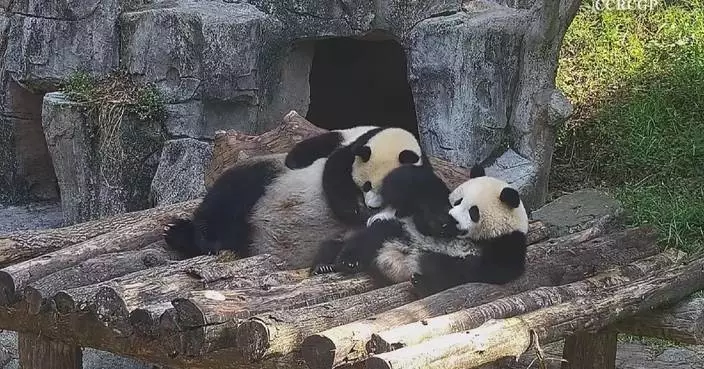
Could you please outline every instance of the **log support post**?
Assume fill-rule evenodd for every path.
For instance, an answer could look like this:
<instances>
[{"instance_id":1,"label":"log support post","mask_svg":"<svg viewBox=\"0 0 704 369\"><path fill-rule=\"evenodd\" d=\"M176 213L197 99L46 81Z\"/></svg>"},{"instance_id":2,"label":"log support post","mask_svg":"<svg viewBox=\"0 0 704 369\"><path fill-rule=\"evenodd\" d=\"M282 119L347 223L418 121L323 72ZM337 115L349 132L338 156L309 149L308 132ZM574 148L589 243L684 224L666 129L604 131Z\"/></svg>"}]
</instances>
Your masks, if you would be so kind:
<instances>
[{"instance_id":1,"label":"log support post","mask_svg":"<svg viewBox=\"0 0 704 369\"><path fill-rule=\"evenodd\" d=\"M82 351L80 347L63 343L63 342L49 340L36 334L30 333L18 333L19 365L21 369L82 369Z\"/></svg>"},{"instance_id":2,"label":"log support post","mask_svg":"<svg viewBox=\"0 0 704 369\"><path fill-rule=\"evenodd\" d=\"M595 333L589 333L581 332L566 338L563 350L563 361L560 369L615 369L615 365L617 346L617 332L606 330Z\"/></svg>"}]
</instances>

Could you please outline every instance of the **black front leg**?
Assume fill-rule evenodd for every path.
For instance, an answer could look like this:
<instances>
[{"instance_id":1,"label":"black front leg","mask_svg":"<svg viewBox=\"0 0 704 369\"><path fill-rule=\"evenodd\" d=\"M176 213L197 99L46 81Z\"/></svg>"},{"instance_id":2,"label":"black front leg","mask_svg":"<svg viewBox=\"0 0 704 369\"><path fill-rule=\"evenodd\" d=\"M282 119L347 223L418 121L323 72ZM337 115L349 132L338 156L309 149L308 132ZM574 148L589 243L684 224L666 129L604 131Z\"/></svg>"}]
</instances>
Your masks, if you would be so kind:
<instances>
[{"instance_id":1,"label":"black front leg","mask_svg":"<svg viewBox=\"0 0 704 369\"><path fill-rule=\"evenodd\" d=\"M311 275L323 274L336 272L335 261L341 250L344 244L344 241L339 239L330 239L322 242L320 245L312 266L309 271Z\"/></svg>"},{"instance_id":2,"label":"black front leg","mask_svg":"<svg viewBox=\"0 0 704 369\"><path fill-rule=\"evenodd\" d=\"M348 147L344 147L334 152L327 160L323 173L323 190L329 207L336 218L345 224L352 226L364 226L369 215L366 206L361 205L360 200L362 193L353 180L351 174L351 170L354 159L354 155Z\"/></svg>"},{"instance_id":3,"label":"black front leg","mask_svg":"<svg viewBox=\"0 0 704 369\"><path fill-rule=\"evenodd\" d=\"M318 159L327 157L342 144L342 139L341 134L337 132L328 132L302 141L298 143L290 150L285 159L285 165L290 169L297 169L309 166Z\"/></svg>"},{"instance_id":4,"label":"black front leg","mask_svg":"<svg viewBox=\"0 0 704 369\"><path fill-rule=\"evenodd\" d=\"M368 227L361 229L357 232L345 242L336 260L335 264L338 271L346 273L355 273L361 271L365 271L369 269L379 250L383 247L385 242L403 237L403 226L398 220L394 219L376 221Z\"/></svg>"}]
</instances>

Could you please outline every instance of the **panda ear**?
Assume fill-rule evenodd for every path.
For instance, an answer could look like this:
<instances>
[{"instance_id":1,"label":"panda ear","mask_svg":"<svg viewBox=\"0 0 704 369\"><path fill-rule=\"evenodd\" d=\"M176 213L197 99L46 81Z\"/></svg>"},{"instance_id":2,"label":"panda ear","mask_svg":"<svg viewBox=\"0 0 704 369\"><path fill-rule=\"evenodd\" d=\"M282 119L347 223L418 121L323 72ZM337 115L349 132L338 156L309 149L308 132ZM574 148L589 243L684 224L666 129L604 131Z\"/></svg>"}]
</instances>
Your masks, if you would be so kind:
<instances>
[{"instance_id":1,"label":"panda ear","mask_svg":"<svg viewBox=\"0 0 704 369\"><path fill-rule=\"evenodd\" d=\"M520 197L518 191L510 187L505 187L501 192L500 196L500 200L512 208L517 208L520 204Z\"/></svg>"},{"instance_id":2,"label":"panda ear","mask_svg":"<svg viewBox=\"0 0 704 369\"><path fill-rule=\"evenodd\" d=\"M420 157L414 152L410 150L404 150L399 153L399 155L398 159L400 164L412 164L417 163L420 159Z\"/></svg>"},{"instance_id":3,"label":"panda ear","mask_svg":"<svg viewBox=\"0 0 704 369\"><path fill-rule=\"evenodd\" d=\"M354 154L362 159L363 162L367 162L370 159L371 155L371 150L369 146L364 145L359 147L355 150Z\"/></svg>"},{"instance_id":4,"label":"panda ear","mask_svg":"<svg viewBox=\"0 0 704 369\"><path fill-rule=\"evenodd\" d=\"M472 179L470 178L482 177L486 175L483 167L477 164L476 164L471 168L469 178Z\"/></svg>"}]
</instances>

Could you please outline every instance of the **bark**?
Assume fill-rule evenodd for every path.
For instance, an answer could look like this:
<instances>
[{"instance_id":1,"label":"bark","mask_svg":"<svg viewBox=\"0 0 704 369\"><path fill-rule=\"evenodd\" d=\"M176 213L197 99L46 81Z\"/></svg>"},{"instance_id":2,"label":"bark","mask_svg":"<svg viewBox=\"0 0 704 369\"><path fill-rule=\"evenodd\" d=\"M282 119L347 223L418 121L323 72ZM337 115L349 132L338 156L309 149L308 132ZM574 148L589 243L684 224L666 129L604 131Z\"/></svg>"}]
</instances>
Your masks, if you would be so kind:
<instances>
[{"instance_id":1,"label":"bark","mask_svg":"<svg viewBox=\"0 0 704 369\"><path fill-rule=\"evenodd\" d=\"M514 316L568 301L575 298L589 295L611 287L620 286L672 265L683 258L684 254L673 251L668 251L649 258L636 261L628 265L619 267L596 276L561 286L542 287L503 298L475 307L404 325L385 331L373 334L367 346L367 352L372 353L382 353L418 344L431 338L471 329L479 326L488 320Z\"/></svg>"},{"instance_id":2,"label":"bark","mask_svg":"<svg viewBox=\"0 0 704 369\"><path fill-rule=\"evenodd\" d=\"M192 212L199 203L199 199L172 205L123 214L56 229L19 231L8 234L0 237L0 268L37 257L69 246L84 242L99 236L141 223L148 219L163 221Z\"/></svg>"},{"instance_id":3,"label":"bark","mask_svg":"<svg viewBox=\"0 0 704 369\"><path fill-rule=\"evenodd\" d=\"M265 289L259 288L250 288L222 291L207 290L190 292L187 298L173 300L180 329L187 331L185 351L187 355L203 355L210 350L223 349L223 345L232 346L234 339L234 329L238 322L253 315L268 311L279 311L314 305L372 290L375 286L371 279L365 276L349 278L334 274L316 276L302 281L300 283L275 286L270 286Z\"/></svg>"},{"instance_id":4,"label":"bark","mask_svg":"<svg viewBox=\"0 0 704 369\"><path fill-rule=\"evenodd\" d=\"M477 328L464 332L441 336L424 342L420 344L373 356L367 362L367 367L372 369L387 368L442 368L446 369L478 367L502 357L518 356L528 348L523 339L518 338L532 337L534 342L545 344L583 332L596 332L612 324L640 313L647 312L667 304L675 302L694 292L704 288L704 258L679 266L671 267L653 275L635 281L626 285L607 289L600 293L503 320L492 320ZM442 342L457 342L453 345L443 345ZM504 337L512 337L500 341Z\"/></svg>"},{"instance_id":5,"label":"bark","mask_svg":"<svg viewBox=\"0 0 704 369\"><path fill-rule=\"evenodd\" d=\"M88 260L75 266L67 268L51 274L32 283L24 289L23 299L27 304L30 314L38 314L41 308L46 306L51 297L59 291L98 283L134 272L166 264L171 259L168 252L162 246L162 242L157 242L144 249L118 253L106 254Z\"/></svg>"},{"instance_id":6,"label":"bark","mask_svg":"<svg viewBox=\"0 0 704 369\"><path fill-rule=\"evenodd\" d=\"M497 299L539 287L569 283L576 281L618 265L626 264L645 257L653 256L659 251L655 245L656 235L651 229L632 229L599 238L593 238L600 234L591 228L582 232L529 247L529 268L524 276L518 280L503 286L497 286L486 284L469 284L456 287L388 311L357 321L329 329L308 337L304 340L301 352L310 368L326 368L343 364L357 362L367 357L366 345L372 334L410 323L472 307Z\"/></svg>"},{"instance_id":7,"label":"bark","mask_svg":"<svg viewBox=\"0 0 704 369\"><path fill-rule=\"evenodd\" d=\"M58 271L75 266L87 260L103 254L120 252L139 249L160 240L163 230L164 220L156 218L151 218L123 227L118 230L100 235L80 243L65 247L39 257L22 262L3 268L0 272L0 305L7 306L17 302L20 298L19 294L28 284L38 280Z\"/></svg>"},{"instance_id":8,"label":"bark","mask_svg":"<svg viewBox=\"0 0 704 369\"><path fill-rule=\"evenodd\" d=\"M704 298L691 298L682 301L673 306L663 310L636 316L618 324L614 328L620 332L634 335L660 338L684 344L699 345L704 344Z\"/></svg>"},{"instance_id":9,"label":"bark","mask_svg":"<svg viewBox=\"0 0 704 369\"><path fill-rule=\"evenodd\" d=\"M18 336L19 364L22 369L82 369L82 351L80 347L63 343L58 341L53 341L32 333L20 333Z\"/></svg>"},{"instance_id":10,"label":"bark","mask_svg":"<svg viewBox=\"0 0 704 369\"><path fill-rule=\"evenodd\" d=\"M561 369L615 369L616 362L617 342L618 333L610 331L591 333L581 332L566 338L563 350L563 361L561 365Z\"/></svg>"}]
</instances>

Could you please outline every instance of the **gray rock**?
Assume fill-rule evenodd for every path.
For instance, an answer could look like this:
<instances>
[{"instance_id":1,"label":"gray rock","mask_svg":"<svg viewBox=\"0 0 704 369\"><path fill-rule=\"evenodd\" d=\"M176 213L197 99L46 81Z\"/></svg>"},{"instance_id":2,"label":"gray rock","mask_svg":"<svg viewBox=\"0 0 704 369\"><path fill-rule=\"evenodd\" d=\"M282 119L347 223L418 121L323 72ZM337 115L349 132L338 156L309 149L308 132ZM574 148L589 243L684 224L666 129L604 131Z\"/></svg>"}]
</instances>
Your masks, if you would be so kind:
<instances>
[{"instance_id":1,"label":"gray rock","mask_svg":"<svg viewBox=\"0 0 704 369\"><path fill-rule=\"evenodd\" d=\"M164 139L164 133L159 122L140 122L126 113L120 121L98 121L93 114L89 113L84 105L66 100L63 94L52 93L45 95L43 109L43 125L49 150L51 154L61 193L61 200L65 223L70 224L85 221L119 213L143 209L149 206L148 196L150 185L158 162L153 155L161 150Z\"/></svg>"},{"instance_id":2,"label":"gray rock","mask_svg":"<svg viewBox=\"0 0 704 369\"><path fill-rule=\"evenodd\" d=\"M117 22L120 7L119 0L88 0L65 2L49 2L34 0L13 1L7 36L7 45L4 56L5 71L18 81L44 91L51 90L56 84L65 79L77 69L97 75L105 74L118 66L119 56L119 44Z\"/></svg>"},{"instance_id":3,"label":"gray rock","mask_svg":"<svg viewBox=\"0 0 704 369\"><path fill-rule=\"evenodd\" d=\"M204 195L206 190L205 185L205 172L212 158L213 148L211 144L191 139L168 140L164 145L159 165L151 185L151 195L156 205L172 204L196 198Z\"/></svg>"},{"instance_id":4,"label":"gray rock","mask_svg":"<svg viewBox=\"0 0 704 369\"><path fill-rule=\"evenodd\" d=\"M63 217L61 207L59 203L31 203L31 204L20 206L6 206L0 205L0 234L8 233L13 231L20 230L51 228L61 227L63 221Z\"/></svg>"},{"instance_id":5,"label":"gray rock","mask_svg":"<svg viewBox=\"0 0 704 369\"><path fill-rule=\"evenodd\" d=\"M531 184L533 183L536 172L536 168L534 167L533 163L517 154L514 150L508 149L489 166L485 169L487 175L496 177L502 179L514 188L519 191L522 197L527 197L532 189Z\"/></svg>"},{"instance_id":6,"label":"gray rock","mask_svg":"<svg viewBox=\"0 0 704 369\"><path fill-rule=\"evenodd\" d=\"M593 189L583 189L560 197L555 200L536 210L532 214L533 220L540 220L548 226L551 235L558 236L576 232L588 228L604 216L611 216L615 218L619 217L622 213L623 209L618 201L607 193Z\"/></svg>"}]
</instances>

